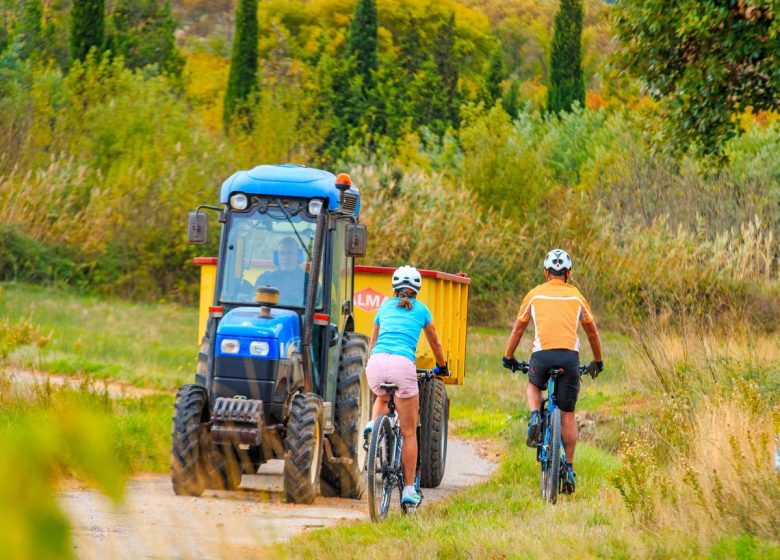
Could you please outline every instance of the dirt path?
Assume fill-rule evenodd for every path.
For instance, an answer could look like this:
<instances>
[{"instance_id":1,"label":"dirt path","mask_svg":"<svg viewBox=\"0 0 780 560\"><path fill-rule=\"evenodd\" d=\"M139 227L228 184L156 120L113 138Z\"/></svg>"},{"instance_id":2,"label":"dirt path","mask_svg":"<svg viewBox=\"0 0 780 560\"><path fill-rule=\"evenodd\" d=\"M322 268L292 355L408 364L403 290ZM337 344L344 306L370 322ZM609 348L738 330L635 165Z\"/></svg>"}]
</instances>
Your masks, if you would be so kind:
<instances>
[{"instance_id":1,"label":"dirt path","mask_svg":"<svg viewBox=\"0 0 780 560\"><path fill-rule=\"evenodd\" d=\"M240 489L235 492L208 491L200 498L177 497L173 494L168 475L146 475L132 480L128 486L125 502L117 507L96 491L88 490L67 491L60 494L60 501L72 521L75 555L83 559L124 558L157 558L210 559L256 557L259 547L285 540L301 532L351 521L364 521L368 519L365 501L333 499L318 497L314 504L307 506L289 505L282 502L282 462L276 460L262 466L258 475L244 476ZM450 437L445 475L440 488L424 490L425 499L423 505L442 498L455 491L488 479L496 466L481 456L475 448L461 440Z\"/></svg>"},{"instance_id":2,"label":"dirt path","mask_svg":"<svg viewBox=\"0 0 780 560\"><path fill-rule=\"evenodd\" d=\"M123 397L140 397L157 394L165 394L165 392L149 388L137 387L117 380L99 379L90 379L80 376L69 376L61 374L15 369L0 370L0 376L8 379L17 390L32 390L37 386L49 384L55 387L66 386L76 389L86 384L91 390L100 392L105 391L112 397L116 398Z\"/></svg>"}]
</instances>

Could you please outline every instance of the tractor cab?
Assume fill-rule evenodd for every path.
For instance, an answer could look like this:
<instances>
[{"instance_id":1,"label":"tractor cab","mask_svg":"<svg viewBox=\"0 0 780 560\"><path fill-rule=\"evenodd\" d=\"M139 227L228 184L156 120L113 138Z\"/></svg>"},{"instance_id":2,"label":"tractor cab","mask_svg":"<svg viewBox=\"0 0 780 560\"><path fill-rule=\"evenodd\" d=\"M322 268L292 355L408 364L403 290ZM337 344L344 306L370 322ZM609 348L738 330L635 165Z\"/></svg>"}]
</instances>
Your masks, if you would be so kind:
<instances>
[{"instance_id":1,"label":"tractor cab","mask_svg":"<svg viewBox=\"0 0 780 560\"><path fill-rule=\"evenodd\" d=\"M311 502L321 475L323 494L353 497L359 495L359 475L364 461L358 426L369 419L369 393L364 370L367 354L367 337L354 332L352 300L354 259L365 255L366 228L359 223L360 193L347 176L296 165L261 165L232 175L222 184L219 207L203 205L189 215L188 231L190 243L205 243L208 223L204 209L216 210L222 227L219 254L212 286L209 317L201 329L203 335L195 385L182 386L177 401L191 402L178 424L174 417L173 482L177 493L197 495L207 486L235 487L242 472L251 472L270 458L285 458L285 495L290 502ZM198 461L186 455L192 430L199 431ZM185 414L198 419L197 426L185 424ZM201 471L191 465L202 464Z\"/></svg>"}]
</instances>

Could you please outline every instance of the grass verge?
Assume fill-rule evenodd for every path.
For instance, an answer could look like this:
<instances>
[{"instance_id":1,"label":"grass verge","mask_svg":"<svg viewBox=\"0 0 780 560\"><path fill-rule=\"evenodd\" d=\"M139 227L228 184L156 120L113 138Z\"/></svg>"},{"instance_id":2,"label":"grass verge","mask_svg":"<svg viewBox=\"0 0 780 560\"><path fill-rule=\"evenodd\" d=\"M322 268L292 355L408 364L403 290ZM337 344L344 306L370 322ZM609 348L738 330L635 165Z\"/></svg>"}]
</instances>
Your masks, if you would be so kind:
<instances>
[{"instance_id":1,"label":"grass verge","mask_svg":"<svg viewBox=\"0 0 780 560\"><path fill-rule=\"evenodd\" d=\"M6 363L15 367L102 379L118 379L134 385L169 390L191 380L194 373L197 348L197 310L174 305L144 304L79 295L58 288L16 283L4 283L0 288L0 316L17 323L29 322L48 338L46 346L29 344L7 354Z\"/></svg>"}]
</instances>

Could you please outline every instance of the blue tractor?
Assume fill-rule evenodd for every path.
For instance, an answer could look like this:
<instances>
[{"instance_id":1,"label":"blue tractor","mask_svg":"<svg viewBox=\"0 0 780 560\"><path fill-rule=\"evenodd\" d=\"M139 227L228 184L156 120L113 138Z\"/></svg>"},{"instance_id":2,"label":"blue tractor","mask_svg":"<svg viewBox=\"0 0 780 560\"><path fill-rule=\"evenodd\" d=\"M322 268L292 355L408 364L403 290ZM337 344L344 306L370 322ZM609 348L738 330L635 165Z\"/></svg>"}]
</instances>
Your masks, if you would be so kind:
<instances>
[{"instance_id":1,"label":"blue tractor","mask_svg":"<svg viewBox=\"0 0 780 560\"><path fill-rule=\"evenodd\" d=\"M365 375L368 339L354 330L353 305L353 260L366 254L366 227L359 223L360 193L347 176L296 165L263 165L233 174L222 184L220 206L201 206L189 215L188 234L190 243L205 243L208 222L203 208L217 211L222 231L214 283L205 287L211 304L199 354L195 383L178 389L173 420L171 468L174 493L198 497L207 488L235 490L243 473L254 473L268 459L284 459L284 498L291 503L312 503L319 488L325 496L357 498L362 494L361 475L365 461L361 430L370 417L370 394Z\"/></svg>"}]
</instances>

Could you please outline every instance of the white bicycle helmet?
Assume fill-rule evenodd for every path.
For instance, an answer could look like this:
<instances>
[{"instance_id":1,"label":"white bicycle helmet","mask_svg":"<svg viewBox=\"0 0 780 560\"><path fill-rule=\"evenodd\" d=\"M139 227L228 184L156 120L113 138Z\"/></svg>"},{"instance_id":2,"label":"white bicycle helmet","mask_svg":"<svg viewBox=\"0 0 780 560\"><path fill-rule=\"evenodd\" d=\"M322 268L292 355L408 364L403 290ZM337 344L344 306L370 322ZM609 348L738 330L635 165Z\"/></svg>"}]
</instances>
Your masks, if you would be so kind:
<instances>
[{"instance_id":1,"label":"white bicycle helmet","mask_svg":"<svg viewBox=\"0 0 780 560\"><path fill-rule=\"evenodd\" d=\"M394 271L392 278L392 285L394 292L404 288L410 288L416 295L420 291L422 283L422 279L418 270L411 266L406 265L400 267Z\"/></svg>"},{"instance_id":2,"label":"white bicycle helmet","mask_svg":"<svg viewBox=\"0 0 780 560\"><path fill-rule=\"evenodd\" d=\"M570 271L572 267L572 262L570 256L563 249L554 249L548 253L544 261L544 270L551 270L557 272Z\"/></svg>"}]
</instances>

